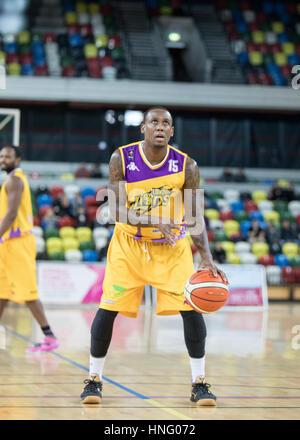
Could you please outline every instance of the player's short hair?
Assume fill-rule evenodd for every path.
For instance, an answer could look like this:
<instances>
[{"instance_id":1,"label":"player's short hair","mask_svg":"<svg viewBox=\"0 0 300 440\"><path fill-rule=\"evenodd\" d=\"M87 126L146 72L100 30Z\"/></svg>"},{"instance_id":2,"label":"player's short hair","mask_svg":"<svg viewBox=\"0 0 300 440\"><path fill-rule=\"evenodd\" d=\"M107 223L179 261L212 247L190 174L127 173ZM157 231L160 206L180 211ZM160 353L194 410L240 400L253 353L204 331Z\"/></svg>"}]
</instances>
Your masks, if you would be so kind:
<instances>
[{"instance_id":1,"label":"player's short hair","mask_svg":"<svg viewBox=\"0 0 300 440\"><path fill-rule=\"evenodd\" d=\"M144 124L146 121L147 115L153 110L154 110L158 109L163 110L167 112L171 115L171 119L172 117L171 113L166 107L159 105L155 105L157 106L152 106L145 111L143 115L143 119L142 123Z\"/></svg>"},{"instance_id":2,"label":"player's short hair","mask_svg":"<svg viewBox=\"0 0 300 440\"><path fill-rule=\"evenodd\" d=\"M16 159L17 158L22 158L22 155L21 148L17 146L13 145L4 145L1 147L1 151L4 148L10 148L14 150L15 152Z\"/></svg>"}]
</instances>

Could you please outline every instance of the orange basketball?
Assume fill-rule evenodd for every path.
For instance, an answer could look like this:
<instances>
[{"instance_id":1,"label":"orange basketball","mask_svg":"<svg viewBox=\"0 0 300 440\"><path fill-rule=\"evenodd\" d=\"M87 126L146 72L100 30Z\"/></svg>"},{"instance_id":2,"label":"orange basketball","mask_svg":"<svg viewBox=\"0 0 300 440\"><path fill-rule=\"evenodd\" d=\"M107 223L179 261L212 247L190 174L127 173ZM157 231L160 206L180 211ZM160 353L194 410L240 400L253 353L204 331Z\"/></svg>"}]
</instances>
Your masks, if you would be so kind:
<instances>
[{"instance_id":1,"label":"orange basketball","mask_svg":"<svg viewBox=\"0 0 300 440\"><path fill-rule=\"evenodd\" d=\"M220 275L214 276L210 270L203 269L193 274L189 279L185 287L184 291L187 302L198 312L208 314L216 311L223 307L227 301L229 289L228 287L228 283L224 282Z\"/></svg>"}]
</instances>

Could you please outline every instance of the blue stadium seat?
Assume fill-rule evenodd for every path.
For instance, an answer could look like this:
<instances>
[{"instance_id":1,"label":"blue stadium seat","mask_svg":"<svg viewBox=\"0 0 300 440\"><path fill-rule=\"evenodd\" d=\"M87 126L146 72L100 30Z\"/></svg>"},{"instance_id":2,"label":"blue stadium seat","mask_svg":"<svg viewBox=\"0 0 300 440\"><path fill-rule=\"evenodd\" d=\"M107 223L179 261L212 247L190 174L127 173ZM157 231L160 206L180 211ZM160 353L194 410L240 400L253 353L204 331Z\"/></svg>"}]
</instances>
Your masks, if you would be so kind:
<instances>
[{"instance_id":1,"label":"blue stadium seat","mask_svg":"<svg viewBox=\"0 0 300 440\"><path fill-rule=\"evenodd\" d=\"M82 257L83 261L88 262L94 262L98 261L98 253L96 251L92 250L84 250L82 253Z\"/></svg>"},{"instance_id":2,"label":"blue stadium seat","mask_svg":"<svg viewBox=\"0 0 300 440\"><path fill-rule=\"evenodd\" d=\"M244 205L242 201L236 201L231 203L231 208L234 214L236 214L236 213L244 210Z\"/></svg>"},{"instance_id":3,"label":"blue stadium seat","mask_svg":"<svg viewBox=\"0 0 300 440\"><path fill-rule=\"evenodd\" d=\"M81 195L83 198L91 196L95 196L95 189L91 187L84 187L81 192Z\"/></svg>"},{"instance_id":4,"label":"blue stadium seat","mask_svg":"<svg viewBox=\"0 0 300 440\"><path fill-rule=\"evenodd\" d=\"M39 194L41 195L37 196L37 202L38 208L42 207L43 206L51 206L52 204L52 197L50 195L46 194Z\"/></svg>"},{"instance_id":5,"label":"blue stadium seat","mask_svg":"<svg viewBox=\"0 0 300 440\"><path fill-rule=\"evenodd\" d=\"M256 219L260 221L263 221L263 216L261 212L259 211L252 211L249 215L250 220Z\"/></svg>"},{"instance_id":6,"label":"blue stadium seat","mask_svg":"<svg viewBox=\"0 0 300 440\"><path fill-rule=\"evenodd\" d=\"M242 233L245 238L248 237L249 230L252 225L251 221L247 220L243 220L240 224L240 229Z\"/></svg>"},{"instance_id":7,"label":"blue stadium seat","mask_svg":"<svg viewBox=\"0 0 300 440\"><path fill-rule=\"evenodd\" d=\"M282 254L279 254L275 255L274 261L277 266L284 267L290 266L290 261L288 257L286 255Z\"/></svg>"}]
</instances>

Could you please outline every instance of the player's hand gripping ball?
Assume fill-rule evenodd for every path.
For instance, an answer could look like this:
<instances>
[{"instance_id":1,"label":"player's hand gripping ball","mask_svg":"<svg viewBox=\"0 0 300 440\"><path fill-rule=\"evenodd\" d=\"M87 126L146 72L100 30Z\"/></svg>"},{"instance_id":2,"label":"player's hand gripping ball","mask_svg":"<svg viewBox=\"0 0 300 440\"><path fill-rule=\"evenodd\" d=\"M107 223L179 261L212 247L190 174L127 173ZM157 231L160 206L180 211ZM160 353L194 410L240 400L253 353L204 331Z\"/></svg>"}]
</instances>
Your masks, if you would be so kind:
<instances>
[{"instance_id":1,"label":"player's hand gripping ball","mask_svg":"<svg viewBox=\"0 0 300 440\"><path fill-rule=\"evenodd\" d=\"M228 282L225 282L220 275L214 277L211 271L205 269L198 271L191 276L187 282L184 291L185 296L187 301L192 308L198 312L207 314L215 312L225 305L228 298L229 289L228 286Z\"/></svg>"}]
</instances>

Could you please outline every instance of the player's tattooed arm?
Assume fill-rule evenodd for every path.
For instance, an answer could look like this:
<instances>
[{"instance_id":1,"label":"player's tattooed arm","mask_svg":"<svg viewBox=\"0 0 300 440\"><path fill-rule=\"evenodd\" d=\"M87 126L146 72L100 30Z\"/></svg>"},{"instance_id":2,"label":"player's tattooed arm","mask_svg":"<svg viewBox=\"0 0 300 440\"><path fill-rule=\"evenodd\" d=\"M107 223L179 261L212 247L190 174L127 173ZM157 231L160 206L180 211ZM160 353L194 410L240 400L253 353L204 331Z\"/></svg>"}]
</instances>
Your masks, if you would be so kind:
<instances>
[{"instance_id":1,"label":"player's tattooed arm","mask_svg":"<svg viewBox=\"0 0 300 440\"><path fill-rule=\"evenodd\" d=\"M184 191L185 218L193 241L201 256L201 263L199 268L206 268L211 270L215 276L219 273L225 281L227 280L226 275L219 269L214 264L209 245L204 219L204 197L200 192L200 175L197 163L192 159L188 157L186 161Z\"/></svg>"},{"instance_id":2,"label":"player's tattooed arm","mask_svg":"<svg viewBox=\"0 0 300 440\"><path fill-rule=\"evenodd\" d=\"M0 239L7 230L8 230L13 223L17 215L19 206L21 201L21 198L23 190L23 182L19 177L15 176L10 176L7 181L6 185L7 199L7 210L6 214L2 220L0 224Z\"/></svg>"}]
</instances>

